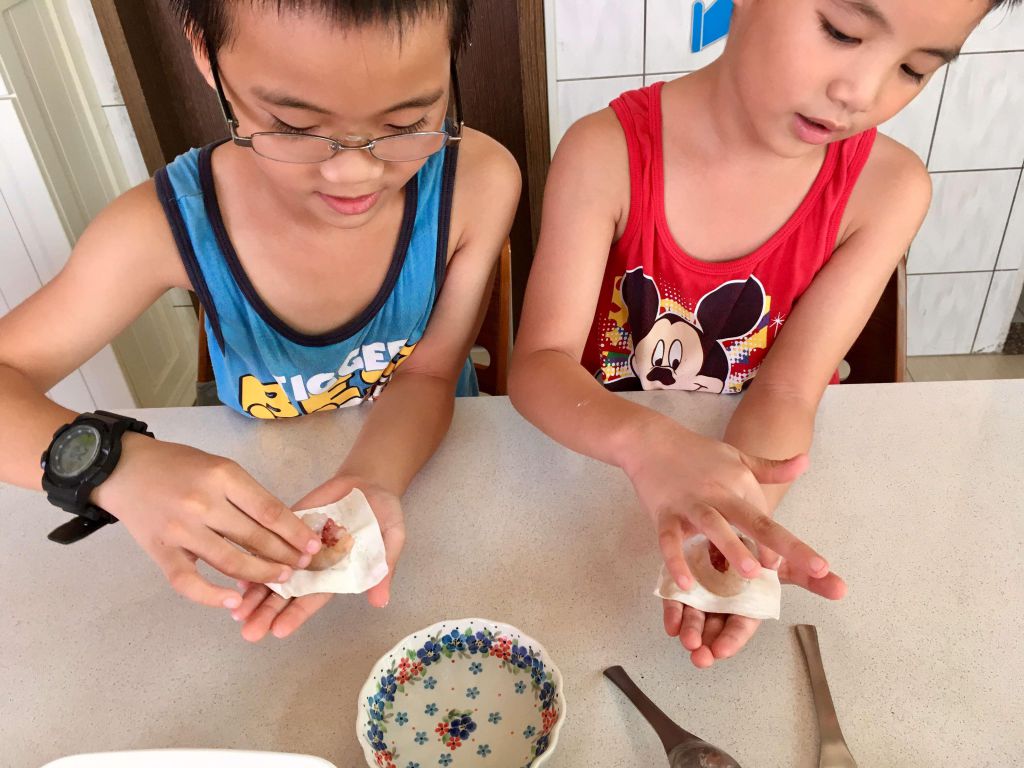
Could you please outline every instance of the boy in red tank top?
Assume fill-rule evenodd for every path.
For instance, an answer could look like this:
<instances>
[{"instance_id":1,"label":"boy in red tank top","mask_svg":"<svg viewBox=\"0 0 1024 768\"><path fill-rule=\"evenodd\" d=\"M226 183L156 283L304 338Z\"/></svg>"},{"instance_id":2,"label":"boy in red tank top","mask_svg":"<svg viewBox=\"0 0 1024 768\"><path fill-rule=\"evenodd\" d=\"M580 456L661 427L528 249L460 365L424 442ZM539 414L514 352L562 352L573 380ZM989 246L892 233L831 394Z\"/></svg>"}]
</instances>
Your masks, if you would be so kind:
<instances>
[{"instance_id":1,"label":"boy in red tank top","mask_svg":"<svg viewBox=\"0 0 1024 768\"><path fill-rule=\"evenodd\" d=\"M623 468L655 526L666 567L683 590L693 585L681 546L694 533L704 533L742 574L752 578L763 566L777 568L781 579L829 599L841 599L847 587L818 553L770 518L787 488L806 468L817 404L925 217L931 198L930 177L916 154L874 130L913 100L938 69L955 58L971 31L993 7L1017 4L1018 0L737 0L725 53L705 70L627 94L571 127L557 150L546 188L543 226L515 351L509 390L516 408L546 433L575 450ZM701 669L737 653L753 635L759 622L739 616L711 615L666 600L664 623ZM726 394L747 391L720 441L705 437L611 391L673 389ZM758 564L732 529L743 531L761 544Z\"/></svg>"}]
</instances>

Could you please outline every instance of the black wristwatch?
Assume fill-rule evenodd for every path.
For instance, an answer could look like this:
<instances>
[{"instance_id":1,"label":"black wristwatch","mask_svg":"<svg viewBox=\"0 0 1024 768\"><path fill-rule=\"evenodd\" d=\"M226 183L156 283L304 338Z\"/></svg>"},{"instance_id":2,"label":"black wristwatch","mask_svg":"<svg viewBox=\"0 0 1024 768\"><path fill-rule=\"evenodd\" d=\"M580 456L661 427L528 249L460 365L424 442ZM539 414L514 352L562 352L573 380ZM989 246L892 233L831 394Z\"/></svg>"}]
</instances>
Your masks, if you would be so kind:
<instances>
[{"instance_id":1,"label":"black wristwatch","mask_svg":"<svg viewBox=\"0 0 1024 768\"><path fill-rule=\"evenodd\" d=\"M71 544L84 538L105 525L117 522L117 518L89 501L92 491L111 475L121 456L121 441L125 432L135 432L153 438L146 424L135 419L103 411L84 414L57 430L48 448L40 458L43 471L42 486L52 504L77 516L50 533L48 539L63 544Z\"/></svg>"}]
</instances>

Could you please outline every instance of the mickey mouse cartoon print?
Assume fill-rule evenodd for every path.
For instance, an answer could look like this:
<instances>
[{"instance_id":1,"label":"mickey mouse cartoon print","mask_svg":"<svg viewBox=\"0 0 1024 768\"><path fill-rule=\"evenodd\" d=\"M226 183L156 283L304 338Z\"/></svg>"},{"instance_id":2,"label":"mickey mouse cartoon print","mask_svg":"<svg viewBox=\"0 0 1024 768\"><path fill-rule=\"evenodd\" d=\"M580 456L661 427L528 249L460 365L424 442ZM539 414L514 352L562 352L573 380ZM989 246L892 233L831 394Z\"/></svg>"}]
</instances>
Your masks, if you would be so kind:
<instances>
[{"instance_id":1,"label":"mickey mouse cartoon print","mask_svg":"<svg viewBox=\"0 0 1024 768\"><path fill-rule=\"evenodd\" d=\"M725 282L705 295L696 303L693 321L673 311L663 311L659 290L654 280L639 267L625 273L621 285L621 297L631 325L632 344L629 365L632 375L606 384L612 390L669 389L722 393L730 379L733 364L723 343L747 337L763 325L767 316L765 290L756 277Z\"/></svg>"}]
</instances>

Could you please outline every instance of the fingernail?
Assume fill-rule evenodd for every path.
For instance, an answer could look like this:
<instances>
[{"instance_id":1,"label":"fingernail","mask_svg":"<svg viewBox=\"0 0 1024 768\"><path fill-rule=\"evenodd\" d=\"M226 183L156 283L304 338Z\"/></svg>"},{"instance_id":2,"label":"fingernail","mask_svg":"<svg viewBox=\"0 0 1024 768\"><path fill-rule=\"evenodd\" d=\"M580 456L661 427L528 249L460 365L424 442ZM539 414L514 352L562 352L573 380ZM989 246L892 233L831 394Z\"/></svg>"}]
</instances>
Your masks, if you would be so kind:
<instances>
[{"instance_id":1,"label":"fingernail","mask_svg":"<svg viewBox=\"0 0 1024 768\"><path fill-rule=\"evenodd\" d=\"M818 573L827 570L828 566L826 562L821 557L816 557L811 560L810 564L813 572Z\"/></svg>"},{"instance_id":2,"label":"fingernail","mask_svg":"<svg viewBox=\"0 0 1024 768\"><path fill-rule=\"evenodd\" d=\"M746 574L750 575L756 572L758 568L758 564L752 559L747 558L741 564L741 571Z\"/></svg>"},{"instance_id":3,"label":"fingernail","mask_svg":"<svg viewBox=\"0 0 1024 768\"><path fill-rule=\"evenodd\" d=\"M231 616L235 622L237 622L241 621L241 616L240 614L236 612L232 612Z\"/></svg>"},{"instance_id":4,"label":"fingernail","mask_svg":"<svg viewBox=\"0 0 1024 768\"><path fill-rule=\"evenodd\" d=\"M311 564L312 556L308 554L301 556L298 562L298 567L300 570L305 569Z\"/></svg>"},{"instance_id":5,"label":"fingernail","mask_svg":"<svg viewBox=\"0 0 1024 768\"><path fill-rule=\"evenodd\" d=\"M275 638L282 639L286 637L288 633L282 629L278 628L273 628L272 633Z\"/></svg>"},{"instance_id":6,"label":"fingernail","mask_svg":"<svg viewBox=\"0 0 1024 768\"><path fill-rule=\"evenodd\" d=\"M278 583L283 583L289 579L291 575L291 570L285 567L282 571L278 579Z\"/></svg>"},{"instance_id":7,"label":"fingernail","mask_svg":"<svg viewBox=\"0 0 1024 768\"><path fill-rule=\"evenodd\" d=\"M692 587L692 581L686 578L681 577L676 580L679 587L685 591L689 591Z\"/></svg>"},{"instance_id":8,"label":"fingernail","mask_svg":"<svg viewBox=\"0 0 1024 768\"><path fill-rule=\"evenodd\" d=\"M306 546L306 551L311 554L316 554L321 548L321 542L315 539L311 539Z\"/></svg>"},{"instance_id":9,"label":"fingernail","mask_svg":"<svg viewBox=\"0 0 1024 768\"><path fill-rule=\"evenodd\" d=\"M783 559L781 555L774 561L774 563L770 566L772 570L778 571L781 566Z\"/></svg>"},{"instance_id":10,"label":"fingernail","mask_svg":"<svg viewBox=\"0 0 1024 768\"><path fill-rule=\"evenodd\" d=\"M226 598L223 602L224 607L231 609L237 609L241 603L241 599L237 596L233 596Z\"/></svg>"}]
</instances>

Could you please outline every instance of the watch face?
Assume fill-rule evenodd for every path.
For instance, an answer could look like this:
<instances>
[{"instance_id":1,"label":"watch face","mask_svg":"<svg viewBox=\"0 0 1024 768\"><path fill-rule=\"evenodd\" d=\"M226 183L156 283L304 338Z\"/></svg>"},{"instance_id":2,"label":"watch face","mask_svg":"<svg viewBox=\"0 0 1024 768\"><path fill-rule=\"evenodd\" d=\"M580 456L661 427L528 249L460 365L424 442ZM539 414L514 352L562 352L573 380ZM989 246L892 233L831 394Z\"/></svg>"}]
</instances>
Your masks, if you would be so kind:
<instances>
[{"instance_id":1,"label":"watch face","mask_svg":"<svg viewBox=\"0 0 1024 768\"><path fill-rule=\"evenodd\" d=\"M57 477L68 479L76 477L92 466L100 452L101 442L100 432L94 427L86 424L80 424L73 427L60 436L50 451L48 468Z\"/></svg>"}]
</instances>

